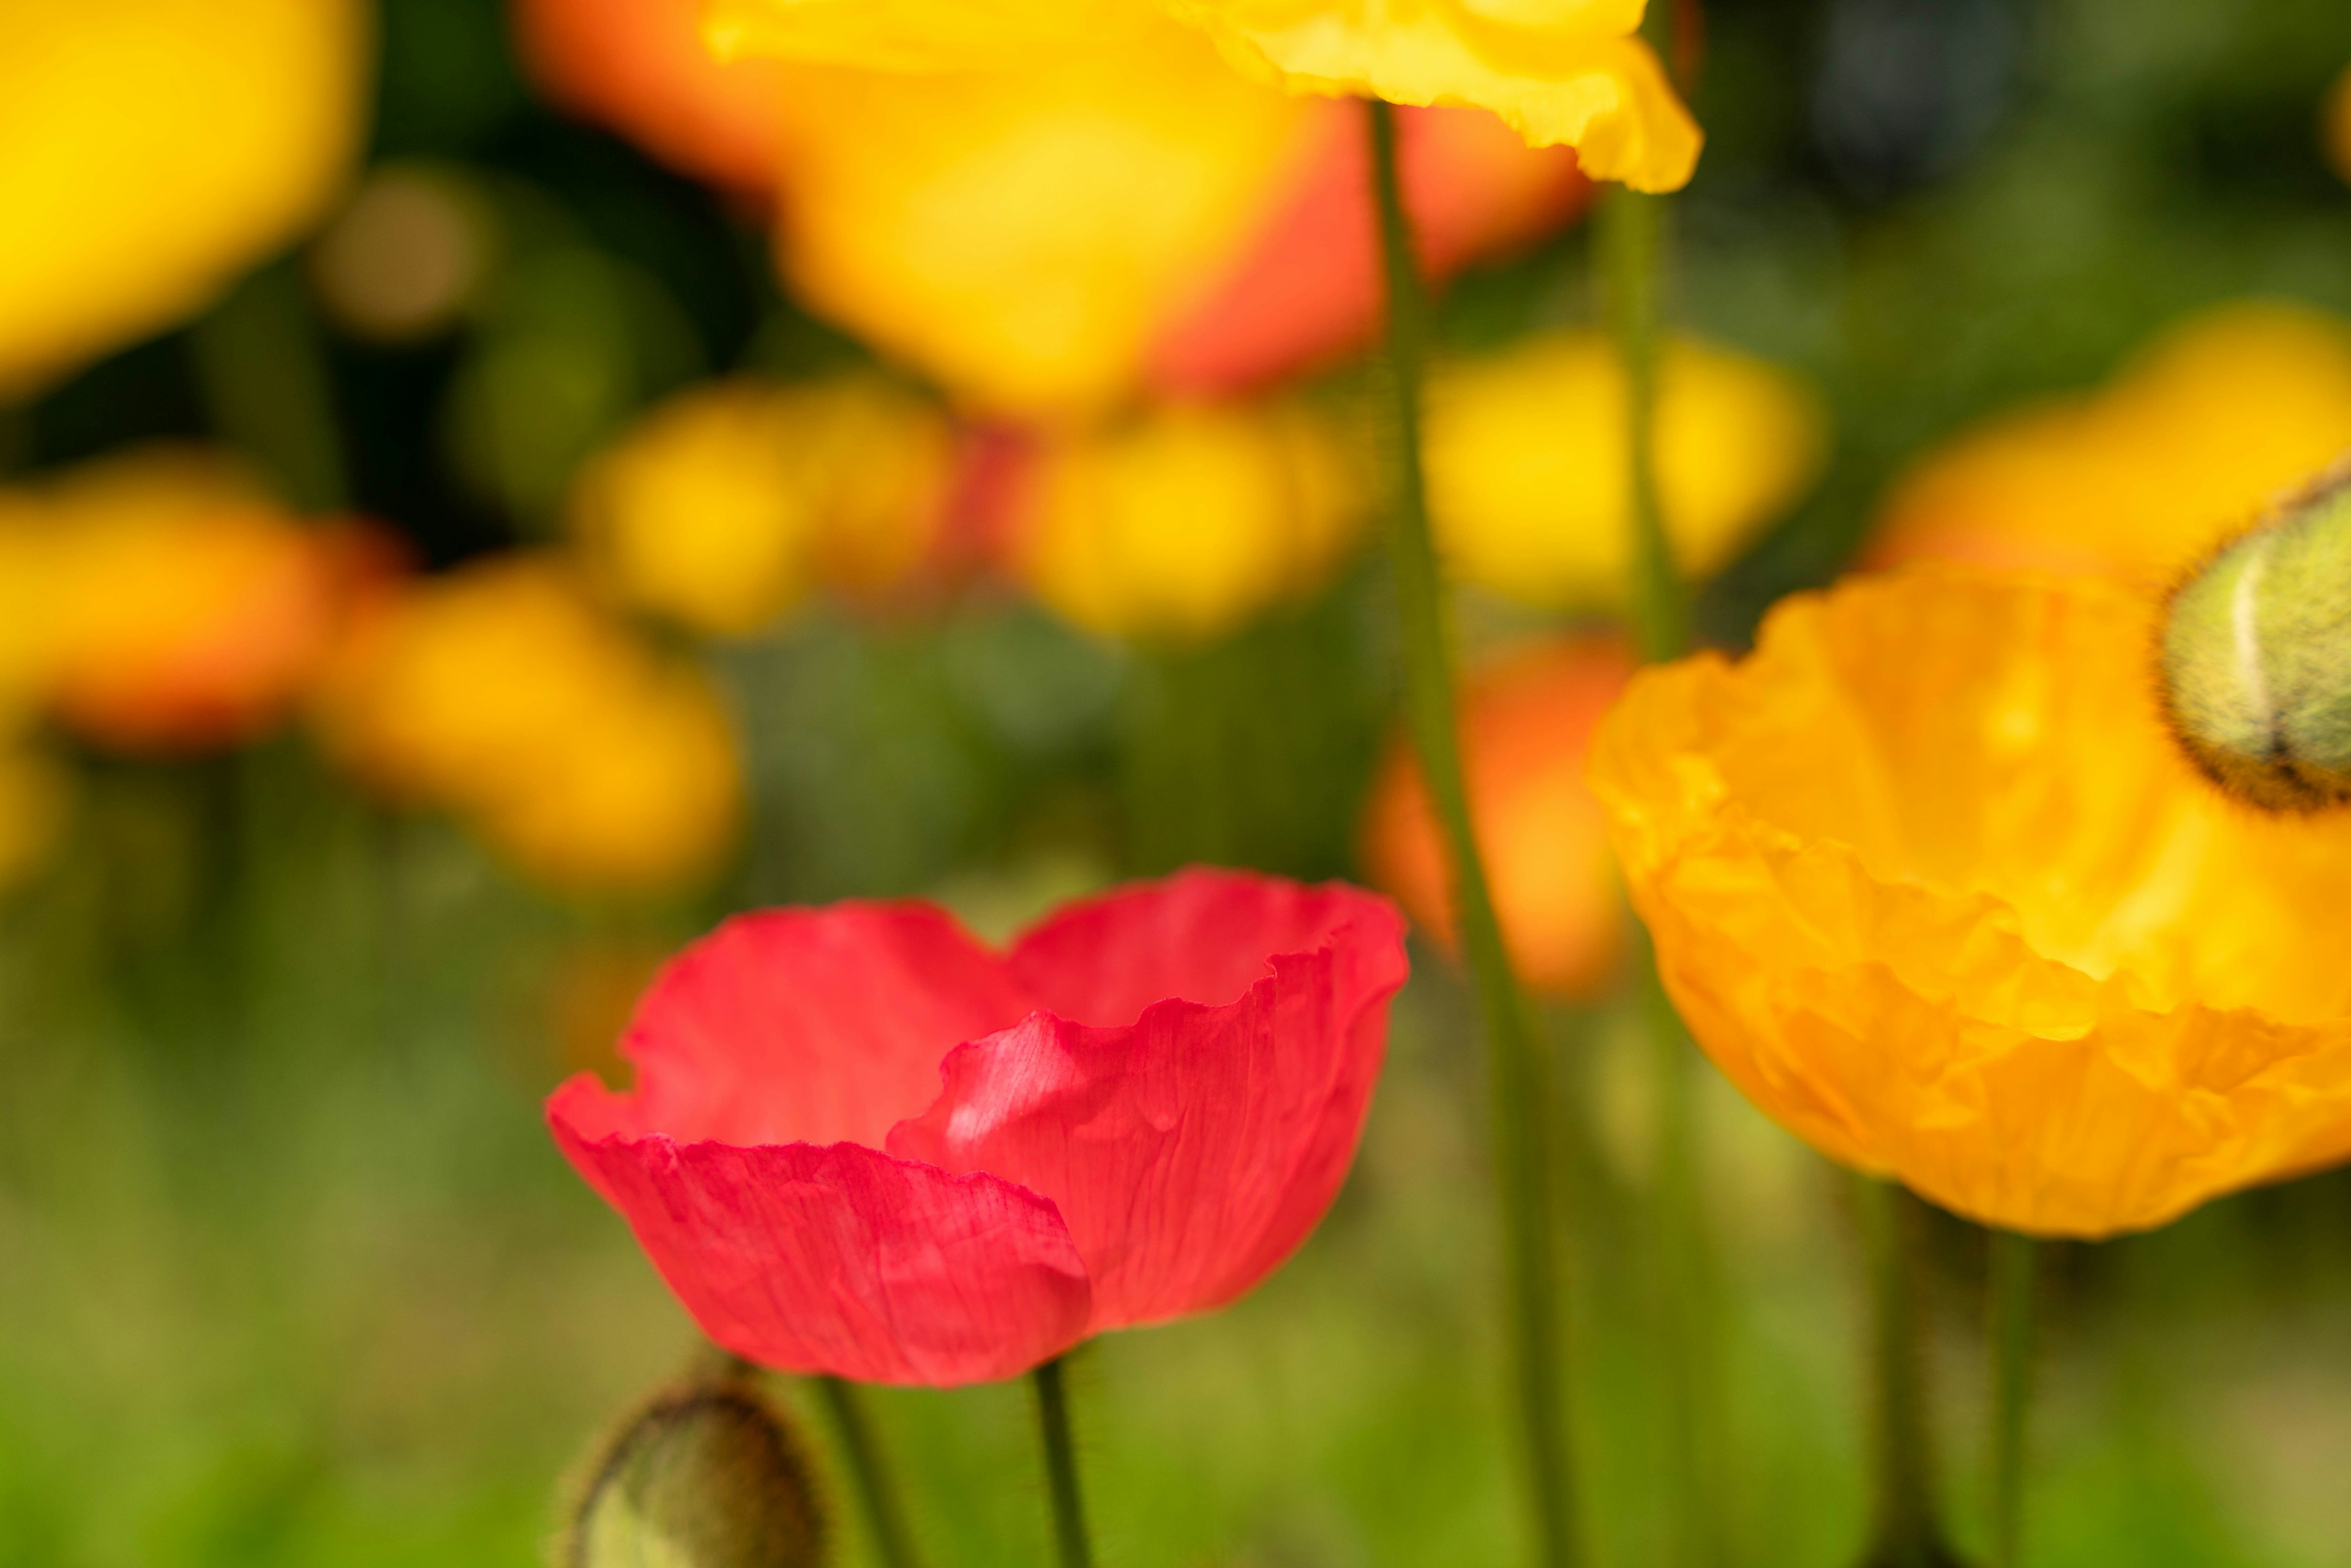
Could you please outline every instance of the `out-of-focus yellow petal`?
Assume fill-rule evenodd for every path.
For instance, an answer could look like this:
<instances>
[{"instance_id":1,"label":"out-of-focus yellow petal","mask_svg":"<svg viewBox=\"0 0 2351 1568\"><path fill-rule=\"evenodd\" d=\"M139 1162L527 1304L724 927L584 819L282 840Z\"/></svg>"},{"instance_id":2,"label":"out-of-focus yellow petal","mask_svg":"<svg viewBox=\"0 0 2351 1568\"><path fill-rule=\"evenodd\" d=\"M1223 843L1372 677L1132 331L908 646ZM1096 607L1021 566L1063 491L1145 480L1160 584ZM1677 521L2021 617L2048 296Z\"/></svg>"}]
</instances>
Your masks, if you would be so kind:
<instances>
[{"instance_id":1,"label":"out-of-focus yellow petal","mask_svg":"<svg viewBox=\"0 0 2351 1568\"><path fill-rule=\"evenodd\" d=\"M53 375L193 312L238 271L289 239L323 207L344 173L360 129L367 70L368 12L359 0L16 0L0 8L0 400L23 393Z\"/></svg>"},{"instance_id":2,"label":"out-of-focus yellow petal","mask_svg":"<svg viewBox=\"0 0 2351 1568\"><path fill-rule=\"evenodd\" d=\"M362 777L396 795L455 810L533 875L566 890L641 892L674 887L708 873L731 842L740 816L741 777L731 728L708 683L689 665L663 659L600 611L563 567L546 558L515 557L477 564L420 585L384 606L344 650L319 698L319 725L329 749Z\"/></svg>"},{"instance_id":3,"label":"out-of-focus yellow petal","mask_svg":"<svg viewBox=\"0 0 2351 1568\"><path fill-rule=\"evenodd\" d=\"M1534 145L1572 144L1586 174L1646 191L1677 190L1690 179L1703 139L1652 52L1635 35L1643 7L1638 0L1168 0L1170 11L1207 30L1242 68L1297 91L1376 97L1405 104L1468 104L1495 111Z\"/></svg>"},{"instance_id":4,"label":"out-of-focus yellow petal","mask_svg":"<svg viewBox=\"0 0 2351 1568\"><path fill-rule=\"evenodd\" d=\"M1494 906L1517 974L1539 991L1572 998L1594 997L1614 980L1624 945L1625 921L1604 817L1583 779L1587 749L1600 716L1623 690L1635 661L1621 637L1568 639L1517 652L1468 681L1459 707L1462 761L1480 845L1489 864ZM1415 921L1449 948L1455 946L1450 857L1412 750L1400 735L1392 742L1367 799L1362 827L1362 857L1372 882L1397 899Z\"/></svg>"},{"instance_id":5,"label":"out-of-focus yellow petal","mask_svg":"<svg viewBox=\"0 0 2351 1568\"><path fill-rule=\"evenodd\" d=\"M1876 565L1923 558L2113 575L2147 585L2167 581L2310 475L2351 450L2351 325L2312 308L2272 302L2237 302L2202 313L2172 329L2100 391L2000 416L1928 455L1897 484L1885 505L1867 559Z\"/></svg>"},{"instance_id":6,"label":"out-of-focus yellow petal","mask_svg":"<svg viewBox=\"0 0 2351 1568\"><path fill-rule=\"evenodd\" d=\"M1147 0L705 0L705 31L711 47L722 59L765 56L883 70L924 72L1023 68L1048 55L1081 50L1102 34L1134 26L1149 14Z\"/></svg>"},{"instance_id":7,"label":"out-of-focus yellow petal","mask_svg":"<svg viewBox=\"0 0 2351 1568\"><path fill-rule=\"evenodd\" d=\"M1270 198L1269 171L1294 153L1305 105L1241 81L1198 37L1161 21L1138 46L1027 69L926 77L800 68L786 105L789 175L781 193L779 256L797 295L982 408L1025 415L1060 414L1112 402L1126 392L1174 295L1232 250Z\"/></svg>"},{"instance_id":8,"label":"out-of-focus yellow petal","mask_svg":"<svg viewBox=\"0 0 2351 1568\"><path fill-rule=\"evenodd\" d=\"M1063 439L1047 449L1029 481L1028 514L1016 527L1014 570L1040 599L1075 623L1109 635L1182 641L1211 638L1231 630L1280 601L1303 595L1322 584L1356 537L1364 510L1344 444L1321 418L1299 408L1222 409L1177 407L1103 434Z\"/></svg>"},{"instance_id":9,"label":"out-of-focus yellow petal","mask_svg":"<svg viewBox=\"0 0 2351 1568\"><path fill-rule=\"evenodd\" d=\"M933 538L950 479L954 437L936 407L878 378L859 377L792 388L748 381L716 384L680 395L650 414L586 468L572 495L572 520L601 580L621 598L696 630L726 636L756 632L823 580L857 591L881 591L915 566Z\"/></svg>"},{"instance_id":10,"label":"out-of-focus yellow petal","mask_svg":"<svg viewBox=\"0 0 2351 1568\"><path fill-rule=\"evenodd\" d=\"M1642 674L1602 727L1590 766L1635 904L1654 933L1665 981L1702 1046L1757 1104L1834 1159L1900 1180L1959 1214L2029 1233L2091 1237L2157 1226L2217 1194L2351 1156L2351 841L2338 819L2269 819L2241 810L2194 776L2161 727L2147 671L2152 598L2088 580L1983 577L1924 568L1787 601L1768 619L1756 653L1735 666L1711 654Z\"/></svg>"},{"instance_id":11,"label":"out-of-focus yellow petal","mask_svg":"<svg viewBox=\"0 0 2351 1568\"><path fill-rule=\"evenodd\" d=\"M1550 607L1614 603L1622 595L1630 538L1626 390L1621 358L1598 333L1562 333L1530 339L1496 357L1445 368L1431 381L1426 458L1433 519L1439 545L1457 576L1525 602ZM1828 418L1820 398L1791 374L1767 363L1694 341L1669 344L1660 368L1657 449L1661 506L1683 571L1701 577L1718 569L1764 524L1794 502L1816 477L1827 449Z\"/></svg>"},{"instance_id":12,"label":"out-of-focus yellow petal","mask_svg":"<svg viewBox=\"0 0 2351 1568\"><path fill-rule=\"evenodd\" d=\"M2346 70L2337 80L2329 95L2325 113L2322 133L2325 149L2334 166L2346 181L2351 181L2351 70Z\"/></svg>"}]
</instances>

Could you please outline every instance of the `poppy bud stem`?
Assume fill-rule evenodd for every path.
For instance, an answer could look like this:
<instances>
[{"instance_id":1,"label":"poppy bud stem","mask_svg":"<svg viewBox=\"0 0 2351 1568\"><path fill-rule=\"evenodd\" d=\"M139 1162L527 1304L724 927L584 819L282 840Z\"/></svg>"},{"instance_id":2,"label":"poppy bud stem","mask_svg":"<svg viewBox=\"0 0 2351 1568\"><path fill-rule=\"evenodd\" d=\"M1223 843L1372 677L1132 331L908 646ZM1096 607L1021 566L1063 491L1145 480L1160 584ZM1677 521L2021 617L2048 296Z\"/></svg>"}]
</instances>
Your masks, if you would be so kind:
<instances>
[{"instance_id":1,"label":"poppy bud stem","mask_svg":"<svg viewBox=\"0 0 2351 1568\"><path fill-rule=\"evenodd\" d=\"M875 1543L876 1554L886 1568L920 1568L920 1561L897 1490L882 1458L879 1445L857 1388L842 1378L823 1375L814 1380L838 1429L844 1455Z\"/></svg>"},{"instance_id":2,"label":"poppy bud stem","mask_svg":"<svg viewBox=\"0 0 2351 1568\"><path fill-rule=\"evenodd\" d=\"M2022 1494L2029 1406L2032 1390L2032 1331L2039 1246L2032 1238L1995 1229L1990 1235L1990 1299L1992 1380L1991 1516L1994 1568L2016 1568L2021 1561Z\"/></svg>"},{"instance_id":3,"label":"poppy bud stem","mask_svg":"<svg viewBox=\"0 0 2351 1568\"><path fill-rule=\"evenodd\" d=\"M1092 1555L1085 1521L1063 1376L1063 1358L1056 1358L1038 1365L1033 1374L1058 1551L1060 1568L1092 1568Z\"/></svg>"},{"instance_id":4,"label":"poppy bud stem","mask_svg":"<svg viewBox=\"0 0 2351 1568\"><path fill-rule=\"evenodd\" d=\"M1390 552L1402 635L1406 725L1450 852L1455 912L1484 1025L1510 1305L1510 1324L1539 1560L1547 1568L1568 1568L1582 1558L1564 1410L1560 1283L1555 1249L1546 1060L1538 1049L1531 1011L1504 949L1468 805L1455 707L1455 675L1442 583L1429 524L1421 443L1421 388L1427 338L1426 308L1399 177L1394 109L1374 99L1367 102L1375 199L1387 300L1387 347L1395 472Z\"/></svg>"},{"instance_id":5,"label":"poppy bud stem","mask_svg":"<svg viewBox=\"0 0 2351 1568\"><path fill-rule=\"evenodd\" d=\"M1630 600L1637 641L1645 661L1659 662L1682 656L1690 645L1689 609L1663 517L1656 455L1657 402L1658 267L1665 198L1620 189L1609 192L1598 214L1611 326L1625 371L1628 440L1628 498L1632 533Z\"/></svg>"},{"instance_id":6,"label":"poppy bud stem","mask_svg":"<svg viewBox=\"0 0 2351 1568\"><path fill-rule=\"evenodd\" d=\"M1918 1203L1905 1189L1891 1182L1863 1176L1855 1184L1873 1316L1875 1479L1876 1516L1863 1568L1958 1568L1960 1562L1945 1539L1934 1500L1921 1310L1918 1296Z\"/></svg>"}]
</instances>

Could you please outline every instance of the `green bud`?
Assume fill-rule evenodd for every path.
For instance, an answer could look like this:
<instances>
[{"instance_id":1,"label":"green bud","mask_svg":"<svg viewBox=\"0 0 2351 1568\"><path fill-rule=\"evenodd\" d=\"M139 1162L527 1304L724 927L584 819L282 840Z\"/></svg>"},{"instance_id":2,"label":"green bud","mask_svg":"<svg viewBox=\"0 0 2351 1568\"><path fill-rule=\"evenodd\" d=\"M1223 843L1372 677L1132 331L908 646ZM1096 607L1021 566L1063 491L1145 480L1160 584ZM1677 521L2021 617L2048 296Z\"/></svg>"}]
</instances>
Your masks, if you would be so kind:
<instances>
[{"instance_id":1,"label":"green bud","mask_svg":"<svg viewBox=\"0 0 2351 1568\"><path fill-rule=\"evenodd\" d=\"M594 1462L567 1534L561 1558L566 1568L810 1568L825 1561L826 1529L810 1476L786 1417L746 1375L730 1374L657 1396L628 1420Z\"/></svg>"},{"instance_id":2,"label":"green bud","mask_svg":"<svg viewBox=\"0 0 2351 1568\"><path fill-rule=\"evenodd\" d=\"M2223 548L2173 591L2161 633L2160 658L2165 708L2180 744L2198 767L2221 787L2255 806L2275 811L2315 811L2351 802L2351 464L2333 470L2252 530Z\"/></svg>"}]
</instances>

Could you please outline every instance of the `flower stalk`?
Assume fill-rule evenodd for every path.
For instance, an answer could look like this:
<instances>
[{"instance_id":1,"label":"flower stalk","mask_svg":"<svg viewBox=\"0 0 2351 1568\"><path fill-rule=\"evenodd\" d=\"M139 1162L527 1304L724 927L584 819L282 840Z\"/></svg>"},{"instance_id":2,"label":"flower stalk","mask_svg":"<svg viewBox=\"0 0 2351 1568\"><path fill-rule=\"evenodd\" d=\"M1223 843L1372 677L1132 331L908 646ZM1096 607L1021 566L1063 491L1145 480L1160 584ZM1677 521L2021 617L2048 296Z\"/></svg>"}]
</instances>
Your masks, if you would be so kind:
<instances>
[{"instance_id":1,"label":"flower stalk","mask_svg":"<svg viewBox=\"0 0 2351 1568\"><path fill-rule=\"evenodd\" d=\"M1060 1568L1092 1568L1092 1554L1085 1521L1063 1375L1064 1359L1056 1357L1039 1365L1033 1373Z\"/></svg>"},{"instance_id":2,"label":"flower stalk","mask_svg":"<svg viewBox=\"0 0 2351 1568\"><path fill-rule=\"evenodd\" d=\"M1877 1515L1863 1568L1959 1568L1959 1561L1949 1545L1935 1506L1924 1365L1923 1316L1917 1292L1918 1202L1897 1184L1865 1176L1855 1181L1873 1319L1875 1481Z\"/></svg>"},{"instance_id":3,"label":"flower stalk","mask_svg":"<svg viewBox=\"0 0 2351 1568\"><path fill-rule=\"evenodd\" d=\"M920 1568L920 1560L898 1490L881 1453L879 1443L857 1386L840 1377L821 1375L813 1380L837 1429L852 1480L875 1544L876 1554L885 1568Z\"/></svg>"},{"instance_id":4,"label":"flower stalk","mask_svg":"<svg viewBox=\"0 0 2351 1568\"><path fill-rule=\"evenodd\" d=\"M1423 466L1421 389L1429 324L1409 220L1401 194L1394 108L1374 99L1367 101L1375 201L1387 300L1387 350L1395 478L1389 549L1402 634L1406 724L1450 852L1457 920L1483 1019L1508 1276L1510 1333L1539 1562L1546 1568L1567 1568L1581 1559L1562 1388L1559 1270L1555 1253L1546 1064L1537 1046L1532 1013L1507 957L1471 820L1458 747L1452 655L1442 585L1429 523Z\"/></svg>"},{"instance_id":5,"label":"flower stalk","mask_svg":"<svg viewBox=\"0 0 2351 1568\"><path fill-rule=\"evenodd\" d=\"M1995 1228L1990 1235L1990 1279L1991 1369L1991 1534L1993 1568L2016 1568L2021 1562L2023 1479L2032 1382L2032 1333L2039 1245L2030 1237Z\"/></svg>"}]
</instances>

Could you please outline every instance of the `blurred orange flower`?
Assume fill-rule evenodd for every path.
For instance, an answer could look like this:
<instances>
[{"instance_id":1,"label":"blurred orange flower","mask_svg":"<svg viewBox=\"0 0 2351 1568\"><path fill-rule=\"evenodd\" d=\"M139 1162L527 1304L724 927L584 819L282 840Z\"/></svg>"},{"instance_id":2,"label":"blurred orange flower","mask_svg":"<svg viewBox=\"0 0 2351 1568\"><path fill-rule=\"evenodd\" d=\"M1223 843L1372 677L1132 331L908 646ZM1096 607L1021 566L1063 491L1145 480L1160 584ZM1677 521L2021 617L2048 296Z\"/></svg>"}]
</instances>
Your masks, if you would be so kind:
<instances>
[{"instance_id":1,"label":"blurred orange flower","mask_svg":"<svg viewBox=\"0 0 2351 1568\"><path fill-rule=\"evenodd\" d=\"M1533 336L1494 356L1440 368L1430 386L1426 451L1432 520L1439 547L1456 577L1527 603L1553 608L1614 604L1622 598L1631 530L1627 397L1621 357L1600 333L1565 332ZM1660 366L1656 458L1662 510L1683 573L1702 578L1719 569L1762 527L1797 501L1817 477L1827 454L1829 421L1819 395L1792 374L1761 361L1692 340L1668 344Z\"/></svg>"},{"instance_id":2,"label":"blurred orange flower","mask_svg":"<svg viewBox=\"0 0 2351 1568\"><path fill-rule=\"evenodd\" d=\"M223 457L197 448L155 447L94 461L14 498L13 563L0 570L15 580L12 650L0 655L71 730L103 747L139 753L195 750L242 742L273 727L297 700L326 651L354 586L355 543L349 530L300 524Z\"/></svg>"},{"instance_id":3,"label":"blurred orange flower","mask_svg":"<svg viewBox=\"0 0 2351 1568\"><path fill-rule=\"evenodd\" d=\"M11 401L88 360L192 314L239 271L286 242L321 211L343 176L358 143L369 71L370 12L360 0L98 0L49 4L0 5L0 402Z\"/></svg>"},{"instance_id":4,"label":"blurred orange flower","mask_svg":"<svg viewBox=\"0 0 2351 1568\"><path fill-rule=\"evenodd\" d=\"M2093 1238L2159 1225L2218 1194L2351 1157L2351 840L2337 819L2272 819L2240 810L2195 776L2161 726L2148 671L2152 598L2090 579L1979 576L1947 568L1869 578L1786 601L1767 619L1757 652L1736 666L1711 653L1642 674L1600 729L1590 767L1635 905L1653 931L1665 983L1700 1043L1756 1104L1834 1159L1905 1184L1959 1214L2026 1233Z\"/></svg>"},{"instance_id":5,"label":"blurred orange flower","mask_svg":"<svg viewBox=\"0 0 2351 1568\"><path fill-rule=\"evenodd\" d=\"M788 386L744 380L701 386L657 407L584 469L573 490L570 517L599 580L619 598L707 634L743 635L760 630L820 582L854 593L878 593L906 576L926 556L941 523L956 465L955 434L942 411L929 402L877 377L854 376Z\"/></svg>"},{"instance_id":6,"label":"blurred orange flower","mask_svg":"<svg viewBox=\"0 0 2351 1568\"><path fill-rule=\"evenodd\" d=\"M1489 870L1496 912L1517 973L1539 991L1573 999L1597 996L1614 978L1625 942L1625 918L1603 815L1583 778L1588 746L1600 717L1622 692L1635 664L1629 647L1616 636L1583 636L1521 651L1475 676L1462 696L1460 721L1463 760L1475 825ZM1449 859L1411 747L1400 737L1392 743L1372 786L1362 825L1362 858L1371 881L1401 903L1414 921L1449 948L1455 945Z\"/></svg>"},{"instance_id":7,"label":"blurred orange flower","mask_svg":"<svg viewBox=\"0 0 2351 1568\"><path fill-rule=\"evenodd\" d=\"M364 778L402 798L454 810L526 871L565 891L635 893L674 889L709 873L731 844L740 814L741 772L732 727L715 692L693 666L660 657L599 610L565 568L549 557L513 556L468 566L387 601L356 630L323 685L318 716L327 748Z\"/></svg>"},{"instance_id":8,"label":"blurred orange flower","mask_svg":"<svg viewBox=\"0 0 2351 1568\"><path fill-rule=\"evenodd\" d=\"M1638 34L1644 0L1443 0L1416 6L1368 5L1358 0L711 0L709 37L724 57L763 55L884 70L952 72L1018 68L1046 58L1083 62L1111 45L1159 30L1163 14L1198 29L1228 62L1252 79L1295 93L1474 106L1500 115L1532 145L1573 144L1592 175L1649 190L1677 189L1691 175L1700 134Z\"/></svg>"},{"instance_id":9,"label":"blurred orange flower","mask_svg":"<svg viewBox=\"0 0 2351 1568\"><path fill-rule=\"evenodd\" d=\"M1076 624L1107 635L1178 642L1214 639L1284 600L1301 599L1323 584L1356 538L1365 512L1357 469L1339 433L1323 417L1302 406L1173 406L1101 432L1050 441L1019 486L1008 551L1012 570L1040 600Z\"/></svg>"},{"instance_id":10,"label":"blurred orange flower","mask_svg":"<svg viewBox=\"0 0 2351 1568\"><path fill-rule=\"evenodd\" d=\"M2150 586L2167 580L2231 534L2241 530L2282 493L2351 449L2351 325L2311 308L2272 302L2236 302L2191 317L2164 335L2100 390L2000 415L1925 458L1896 484L1884 506L1865 561L1875 566L1927 558L2060 571L2109 574Z\"/></svg>"}]
</instances>

